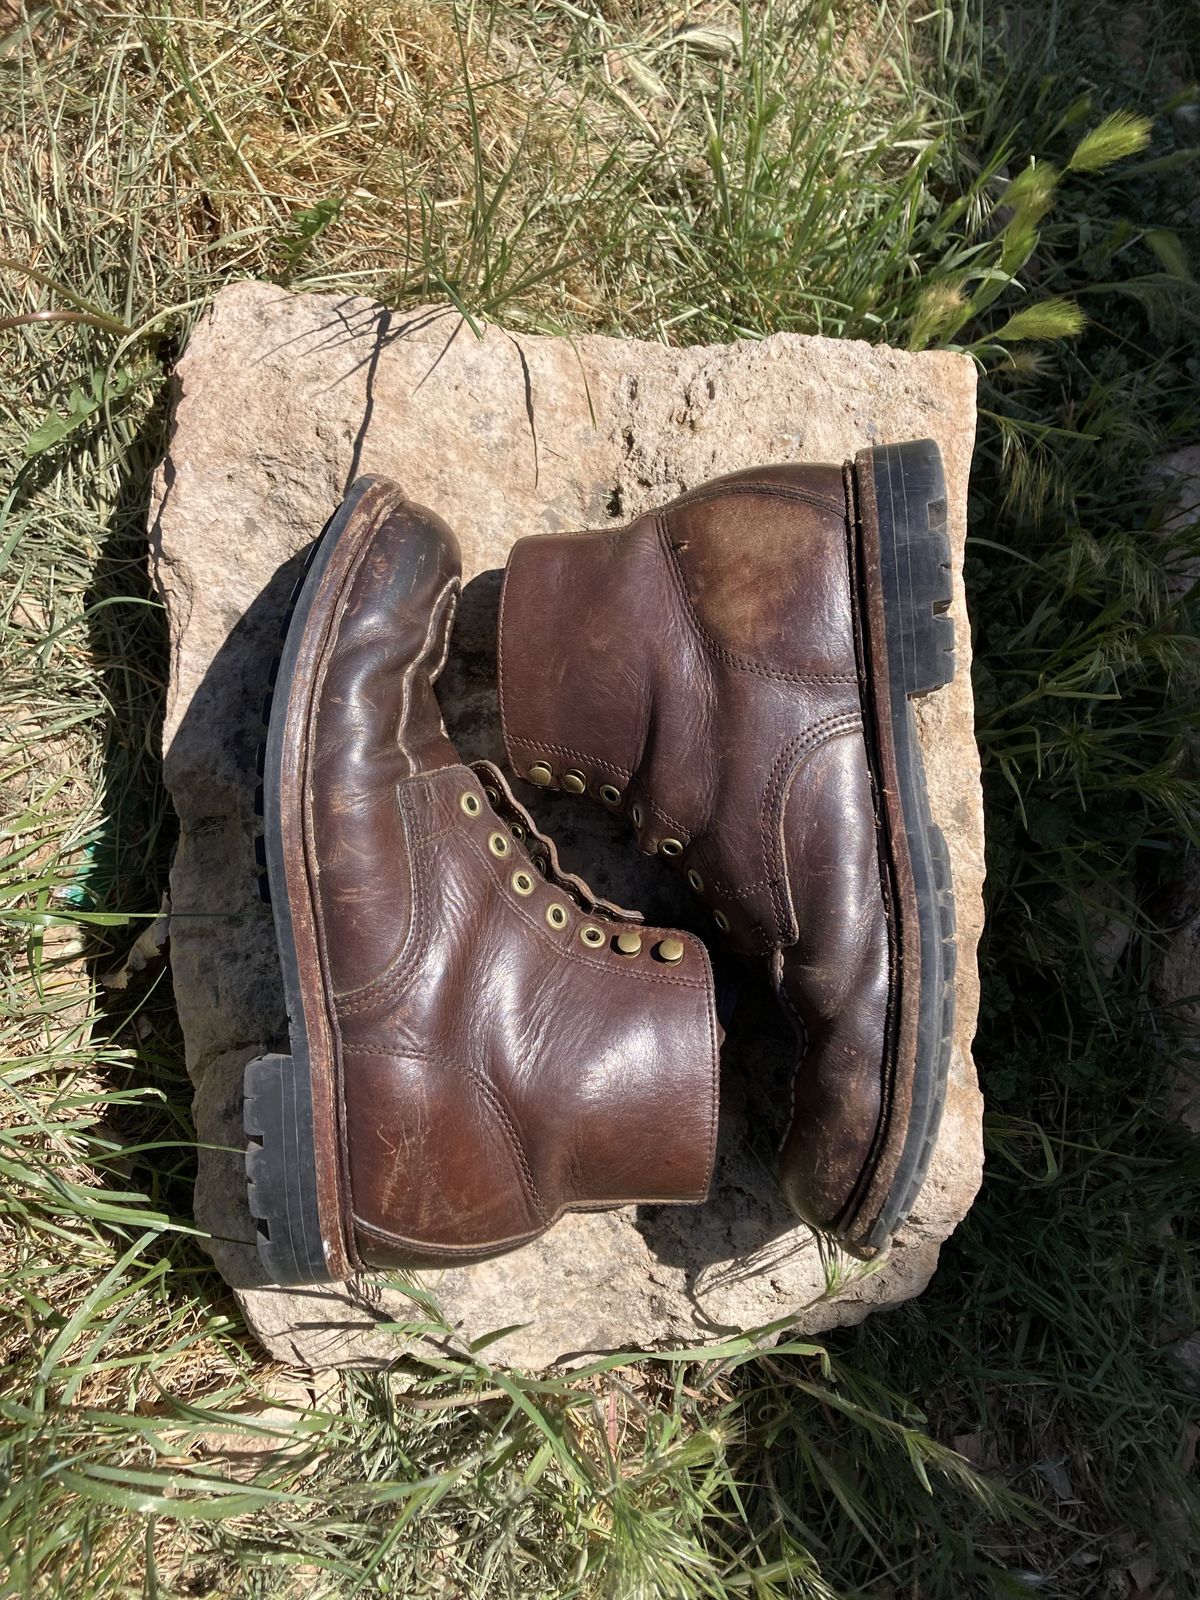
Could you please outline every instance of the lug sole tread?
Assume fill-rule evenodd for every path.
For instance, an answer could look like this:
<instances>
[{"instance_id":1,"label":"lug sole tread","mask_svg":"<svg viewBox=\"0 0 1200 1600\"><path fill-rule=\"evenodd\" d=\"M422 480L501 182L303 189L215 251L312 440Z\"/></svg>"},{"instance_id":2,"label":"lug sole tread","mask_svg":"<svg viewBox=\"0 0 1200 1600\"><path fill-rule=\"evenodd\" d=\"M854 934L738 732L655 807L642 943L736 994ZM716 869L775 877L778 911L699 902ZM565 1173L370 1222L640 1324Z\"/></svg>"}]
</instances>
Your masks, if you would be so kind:
<instances>
[{"instance_id":1,"label":"lug sole tread","mask_svg":"<svg viewBox=\"0 0 1200 1600\"><path fill-rule=\"evenodd\" d=\"M932 818L911 702L948 685L955 672L954 621L947 613L952 600L952 569L944 472L936 445L929 440L879 448L870 452L879 516L893 733L897 753L901 807L916 888L922 957L916 1070L904 1144L890 1190L860 1243L870 1252L885 1248L911 1212L927 1176L938 1139L946 1097L954 1028L956 948L954 895L949 853L943 833Z\"/></svg>"}]
</instances>

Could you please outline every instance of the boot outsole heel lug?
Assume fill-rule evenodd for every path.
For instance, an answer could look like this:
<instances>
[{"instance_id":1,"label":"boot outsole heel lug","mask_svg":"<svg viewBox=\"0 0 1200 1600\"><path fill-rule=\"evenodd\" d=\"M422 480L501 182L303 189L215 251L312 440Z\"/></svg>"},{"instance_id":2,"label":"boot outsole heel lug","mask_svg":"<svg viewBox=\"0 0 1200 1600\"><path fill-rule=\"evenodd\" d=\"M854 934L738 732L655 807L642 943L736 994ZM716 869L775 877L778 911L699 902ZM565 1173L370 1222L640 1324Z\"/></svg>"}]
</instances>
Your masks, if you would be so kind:
<instances>
[{"instance_id":1,"label":"boot outsole heel lug","mask_svg":"<svg viewBox=\"0 0 1200 1600\"><path fill-rule=\"evenodd\" d=\"M245 1163L249 1209L256 1225L258 1251L264 1267L273 1281L292 1283L328 1278L317 1212L310 1098L298 1094L294 1061L290 1055L269 1054L251 1061L245 1067L243 1125L248 1138Z\"/></svg>"},{"instance_id":2,"label":"boot outsole heel lug","mask_svg":"<svg viewBox=\"0 0 1200 1600\"><path fill-rule=\"evenodd\" d=\"M859 469L872 471L878 519L892 725L904 827L916 890L921 960L916 1064L908 1126L892 1186L862 1243L871 1251L883 1249L909 1214L924 1183L936 1144L946 1097L954 1025L955 913L950 860L945 838L932 819L911 701L948 685L955 671L951 552L948 531L948 503L940 452L932 440L876 448L859 457Z\"/></svg>"}]
</instances>

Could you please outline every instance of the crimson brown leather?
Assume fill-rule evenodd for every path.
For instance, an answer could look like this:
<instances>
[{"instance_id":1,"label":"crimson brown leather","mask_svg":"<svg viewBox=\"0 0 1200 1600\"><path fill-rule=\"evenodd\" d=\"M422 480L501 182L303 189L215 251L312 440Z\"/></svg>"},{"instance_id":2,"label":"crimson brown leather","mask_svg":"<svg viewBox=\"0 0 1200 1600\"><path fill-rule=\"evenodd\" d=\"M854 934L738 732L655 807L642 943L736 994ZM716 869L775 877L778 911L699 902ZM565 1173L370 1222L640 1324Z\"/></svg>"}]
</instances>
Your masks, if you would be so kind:
<instances>
[{"instance_id":1,"label":"crimson brown leather","mask_svg":"<svg viewBox=\"0 0 1200 1600\"><path fill-rule=\"evenodd\" d=\"M245 1082L249 1193L266 1272L280 1283L341 1279L362 1268L448 1263L485 1257L535 1239L565 1210L643 1202L697 1202L705 1198L714 1152L719 1037L707 951L694 937L642 926L566 871L491 764L463 765L445 732L433 686L445 659L460 583L460 553L448 527L384 480L360 479L318 544L285 636L266 739L263 792L266 862L289 1017L290 1049L249 1063Z\"/></svg>"},{"instance_id":2,"label":"crimson brown leather","mask_svg":"<svg viewBox=\"0 0 1200 1600\"><path fill-rule=\"evenodd\" d=\"M537 785L588 794L629 818L643 852L662 855L682 871L736 951L764 958L799 1045L779 1164L783 1191L798 1213L866 1256L882 1248L910 1211L925 1175L944 1101L953 1008L953 905L946 845L930 814L910 699L948 683L954 669L945 485L936 445L925 441L863 451L848 465L779 465L743 471L705 485L618 530L527 536L510 553L501 602L499 672L505 744L514 771Z\"/></svg>"}]
</instances>

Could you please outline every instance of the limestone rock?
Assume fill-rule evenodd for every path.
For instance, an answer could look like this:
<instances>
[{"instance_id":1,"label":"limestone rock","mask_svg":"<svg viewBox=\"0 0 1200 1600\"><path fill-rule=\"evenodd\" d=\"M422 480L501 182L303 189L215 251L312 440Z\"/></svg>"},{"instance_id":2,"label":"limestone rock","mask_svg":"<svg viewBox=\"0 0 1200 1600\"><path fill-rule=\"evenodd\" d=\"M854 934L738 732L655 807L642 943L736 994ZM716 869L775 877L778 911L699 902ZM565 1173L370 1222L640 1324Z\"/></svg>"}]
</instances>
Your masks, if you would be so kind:
<instances>
[{"instance_id":1,"label":"limestone rock","mask_svg":"<svg viewBox=\"0 0 1200 1600\"><path fill-rule=\"evenodd\" d=\"M600 337L554 338L472 328L448 307L394 313L362 300L297 294L249 282L225 288L201 322L178 366L174 430L151 510L152 567L170 619L171 677L165 731L166 777L182 826L172 877L171 954L201 1147L195 1209L219 1268L238 1292L250 1326L280 1360L317 1367L395 1360L411 1338L450 1348L517 1326L487 1349L487 1360L533 1369L588 1352L678 1347L793 1316L806 1332L848 1322L921 1291L977 1189L981 1167L981 1104L970 1054L979 998L974 955L981 924L982 812L970 693L970 642L961 584L967 479L974 433L974 370L968 358L793 336L682 350ZM243 1185L240 1098L243 1063L287 1037L270 913L258 898L254 852L253 773L260 701L281 615L307 548L359 473L388 475L450 522L462 542L465 587L451 660L439 687L449 729L465 759L502 756L495 699L493 634L500 575L510 545L526 532L612 525L722 472L774 460L840 460L866 445L933 435L945 455L954 542L958 677L918 707L933 810L949 841L957 894L959 948L956 1039L943 1131L929 1177L909 1224L882 1265L831 1261L779 1201L769 1171L780 1128L789 1040L765 984L744 991L724 1055L722 1134L714 1192L704 1208L637 1208L568 1217L535 1245L485 1264L420 1275L446 1320L443 1334L399 1279L372 1278L341 1289L286 1291L262 1285ZM615 820L581 801L539 794L533 802L572 870L654 920L704 929L702 914L671 876L637 854Z\"/></svg>"}]
</instances>

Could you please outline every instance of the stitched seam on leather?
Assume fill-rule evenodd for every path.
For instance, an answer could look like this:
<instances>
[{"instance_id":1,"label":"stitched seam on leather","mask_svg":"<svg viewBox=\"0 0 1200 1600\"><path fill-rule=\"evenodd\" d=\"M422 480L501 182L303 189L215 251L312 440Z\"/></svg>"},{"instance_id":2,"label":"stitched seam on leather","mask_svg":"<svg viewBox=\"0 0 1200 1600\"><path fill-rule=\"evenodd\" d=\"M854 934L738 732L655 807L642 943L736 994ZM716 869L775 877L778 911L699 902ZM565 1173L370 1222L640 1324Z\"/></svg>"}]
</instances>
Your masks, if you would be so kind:
<instances>
[{"instance_id":1,"label":"stitched seam on leather","mask_svg":"<svg viewBox=\"0 0 1200 1600\"><path fill-rule=\"evenodd\" d=\"M367 984L353 986L345 990L333 991L335 1004L345 1009L359 1009L359 999L404 966L406 959L413 948L413 925L417 917L416 894L412 857L413 849L418 840L414 839L412 829L398 788L397 798L408 847L407 851L410 880L410 912L409 925L402 945L386 968ZM412 678L417 666L424 661L440 619L439 612L447 594L451 595L451 623L458 604L461 581L453 577L443 587L432 609L422 645L405 675L400 726L404 724ZM406 747L401 745L406 761L413 768L413 758ZM336 634L330 642L330 654L336 642ZM370 544L369 539L365 544L364 555Z\"/></svg>"},{"instance_id":2,"label":"stitched seam on leather","mask_svg":"<svg viewBox=\"0 0 1200 1600\"><path fill-rule=\"evenodd\" d=\"M511 739L507 711L504 645L509 581L512 573L512 552L510 552L502 581L497 620L497 697L500 714L502 740L506 747L518 741Z\"/></svg>"},{"instance_id":3,"label":"stitched seam on leather","mask_svg":"<svg viewBox=\"0 0 1200 1600\"><path fill-rule=\"evenodd\" d=\"M737 484L722 486L719 493L723 496L750 496L786 499L824 509L840 517L845 516L845 506L821 494L782 484L763 481L747 480ZM672 510L704 502L710 498L712 493L711 485L681 496L671 502L664 510Z\"/></svg>"},{"instance_id":4,"label":"stitched seam on leather","mask_svg":"<svg viewBox=\"0 0 1200 1600\"><path fill-rule=\"evenodd\" d=\"M396 795L405 833L409 840L408 859L410 903L412 907L409 935L389 968L368 984L335 998L338 1012L348 1016L355 1015L387 999L394 998L395 990L409 979L414 962L414 953L426 948L427 897L423 891L415 860L416 842L410 836L410 813L407 790L401 787ZM428 783L419 786L427 792Z\"/></svg>"},{"instance_id":5,"label":"stitched seam on leather","mask_svg":"<svg viewBox=\"0 0 1200 1600\"><path fill-rule=\"evenodd\" d=\"M769 776L760 813L760 831L763 847L763 857L768 869L778 942L782 944L790 932L789 903L784 891L786 871L779 811L784 790L796 768L823 745L861 725L860 713L843 713L818 720L788 741L778 753Z\"/></svg>"},{"instance_id":6,"label":"stitched seam on leather","mask_svg":"<svg viewBox=\"0 0 1200 1600\"><path fill-rule=\"evenodd\" d=\"M508 735L507 739L509 744L576 758L586 764L603 769L628 781L632 775L630 770L611 763L578 749L550 743L546 741Z\"/></svg>"},{"instance_id":7,"label":"stitched seam on leather","mask_svg":"<svg viewBox=\"0 0 1200 1600\"><path fill-rule=\"evenodd\" d=\"M544 1224L548 1214L533 1177L523 1145L503 1100L495 1086L483 1075L470 1060L461 1063L499 1120L519 1168L526 1196ZM355 1045L344 1048L344 1054L348 1059L357 1055L429 1063L429 1058L404 1050L390 1049L384 1046Z\"/></svg>"},{"instance_id":8,"label":"stitched seam on leather","mask_svg":"<svg viewBox=\"0 0 1200 1600\"><path fill-rule=\"evenodd\" d=\"M773 852L768 841L766 818L771 791L779 766L798 754L805 741L812 741L812 748L804 754L810 754L819 744L850 730L862 722L858 713L844 713L819 720L785 745L773 763L764 799L764 808L759 827L764 840L764 857L768 866ZM779 882L784 873L781 861L776 857L776 872L770 872L751 883L735 886L725 882L708 867L708 877L711 888L722 897L742 901L763 890L771 890L773 898L773 909L778 923L778 907L774 899ZM765 939L765 931L759 926L756 930ZM839 723L845 723L846 727L834 727ZM766 948L774 947L768 941Z\"/></svg>"},{"instance_id":9,"label":"stitched seam on leather","mask_svg":"<svg viewBox=\"0 0 1200 1600\"><path fill-rule=\"evenodd\" d=\"M692 836L690 830L670 814L659 807L649 795L641 796L651 811L664 822L673 828L681 837L681 842L685 844L689 843Z\"/></svg>"},{"instance_id":10,"label":"stitched seam on leather","mask_svg":"<svg viewBox=\"0 0 1200 1600\"><path fill-rule=\"evenodd\" d=\"M404 730L407 726L412 697L413 684L418 671L426 663L437 631L444 626L441 658L436 669L429 669L430 685L436 680L448 656L450 636L461 590L461 578L451 578L443 587L430 610L424 637L420 648L405 668L402 681L400 712L397 724L398 730ZM407 745L398 739L397 744L409 766L409 776L414 776L421 770ZM449 595L448 615L443 616L446 604Z\"/></svg>"},{"instance_id":11,"label":"stitched seam on leather","mask_svg":"<svg viewBox=\"0 0 1200 1600\"><path fill-rule=\"evenodd\" d=\"M670 542L664 514L659 513L656 518L656 526L661 546L669 563L680 598L692 627L708 651L728 666L776 681L808 685L827 684L858 683L857 674L827 673L791 673L768 667L752 658L732 652L720 644L701 622L690 597L677 555Z\"/></svg>"},{"instance_id":12,"label":"stitched seam on leather","mask_svg":"<svg viewBox=\"0 0 1200 1600\"><path fill-rule=\"evenodd\" d=\"M548 1213L534 1180L523 1144L498 1090L469 1059L465 1063L468 1073L500 1122L507 1136L511 1154L515 1156L526 1192L527 1197L541 1222L545 1225Z\"/></svg>"}]
</instances>

